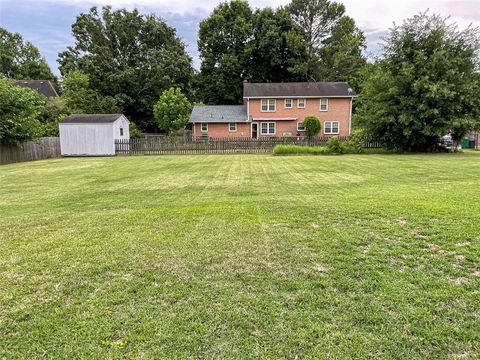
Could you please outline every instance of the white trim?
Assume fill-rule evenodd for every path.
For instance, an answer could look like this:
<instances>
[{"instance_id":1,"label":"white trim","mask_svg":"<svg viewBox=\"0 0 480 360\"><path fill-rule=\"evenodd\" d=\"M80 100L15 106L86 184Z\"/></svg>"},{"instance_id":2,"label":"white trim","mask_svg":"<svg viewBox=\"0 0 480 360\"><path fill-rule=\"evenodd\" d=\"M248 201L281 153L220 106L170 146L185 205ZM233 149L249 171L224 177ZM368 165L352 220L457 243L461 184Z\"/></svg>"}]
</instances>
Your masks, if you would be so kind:
<instances>
[{"instance_id":1,"label":"white trim","mask_svg":"<svg viewBox=\"0 0 480 360\"><path fill-rule=\"evenodd\" d=\"M325 98L320 98L319 101L319 111L324 112L328 112L329 103L328 98L323 97ZM322 100L326 100L326 108L324 111L322 108Z\"/></svg>"},{"instance_id":2,"label":"white trim","mask_svg":"<svg viewBox=\"0 0 480 360\"><path fill-rule=\"evenodd\" d=\"M326 135L338 135L340 132L340 121L334 120L332 121L325 121L323 125L324 133ZM333 123L337 123L338 125L337 129L338 128L337 132L333 132ZM326 133L326 124L329 123L330 123L330 126L331 132Z\"/></svg>"},{"instance_id":3,"label":"white trim","mask_svg":"<svg viewBox=\"0 0 480 360\"><path fill-rule=\"evenodd\" d=\"M352 109L353 99L350 100L350 105L349 122L349 130L348 135L352 134L351 133L352 121Z\"/></svg>"},{"instance_id":4,"label":"white trim","mask_svg":"<svg viewBox=\"0 0 480 360\"><path fill-rule=\"evenodd\" d=\"M306 108L307 99L305 98L298 98L297 101L297 108L302 109ZM300 106L299 103L300 100L303 100L304 101L303 106Z\"/></svg>"},{"instance_id":5,"label":"white trim","mask_svg":"<svg viewBox=\"0 0 480 360\"><path fill-rule=\"evenodd\" d=\"M229 122L228 125L228 131L231 132L237 132L237 123L233 122ZM231 124L235 125L235 129L233 130L231 130Z\"/></svg>"},{"instance_id":6,"label":"white trim","mask_svg":"<svg viewBox=\"0 0 480 360\"><path fill-rule=\"evenodd\" d=\"M263 136L275 136L276 134L276 122L261 122L260 125L260 135ZM262 124L268 124L267 127L267 133L263 133L262 130ZM270 124L273 124L274 126L274 132L272 133L269 132L270 126Z\"/></svg>"},{"instance_id":7,"label":"white trim","mask_svg":"<svg viewBox=\"0 0 480 360\"><path fill-rule=\"evenodd\" d=\"M260 100L260 112L276 112L276 99L274 98L263 98L261 102ZM263 110L263 100L266 100L267 102L267 110ZM270 110L270 101L273 100L274 104L274 110Z\"/></svg>"},{"instance_id":8,"label":"white trim","mask_svg":"<svg viewBox=\"0 0 480 360\"><path fill-rule=\"evenodd\" d=\"M201 133L208 133L208 123L200 123L200 127ZM206 130L203 130L203 125L206 125Z\"/></svg>"},{"instance_id":9,"label":"white trim","mask_svg":"<svg viewBox=\"0 0 480 360\"><path fill-rule=\"evenodd\" d=\"M252 119L255 121L289 121L296 120L299 118L297 117L253 117Z\"/></svg>"},{"instance_id":10,"label":"white trim","mask_svg":"<svg viewBox=\"0 0 480 360\"><path fill-rule=\"evenodd\" d=\"M297 122L297 132L304 131L306 131L305 126L304 128L303 122ZM302 125L303 126L303 130L299 129L299 125Z\"/></svg>"},{"instance_id":11,"label":"white trim","mask_svg":"<svg viewBox=\"0 0 480 360\"><path fill-rule=\"evenodd\" d=\"M295 99L302 98L306 99L319 98L323 97L334 98L355 98L359 96L357 95L338 95L340 96L327 95L319 96L321 95L311 96L277 96L273 95L271 96L261 96L245 97L242 98L246 99L269 99L273 98L280 99L290 98Z\"/></svg>"},{"instance_id":12,"label":"white trim","mask_svg":"<svg viewBox=\"0 0 480 360\"><path fill-rule=\"evenodd\" d=\"M291 98L285 98L284 101L284 108L287 109L292 109L293 107L293 99ZM288 99L289 101L290 99L290 106L287 106L286 104Z\"/></svg>"}]
</instances>

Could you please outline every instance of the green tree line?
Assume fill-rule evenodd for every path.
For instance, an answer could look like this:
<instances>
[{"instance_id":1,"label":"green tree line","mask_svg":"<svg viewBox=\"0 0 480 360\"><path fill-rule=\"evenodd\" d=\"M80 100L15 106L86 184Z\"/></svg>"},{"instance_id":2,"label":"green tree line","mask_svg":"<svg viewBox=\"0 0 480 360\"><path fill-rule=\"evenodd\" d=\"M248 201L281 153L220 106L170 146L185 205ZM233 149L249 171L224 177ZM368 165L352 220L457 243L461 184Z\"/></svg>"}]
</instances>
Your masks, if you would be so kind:
<instances>
[{"instance_id":1,"label":"green tree line","mask_svg":"<svg viewBox=\"0 0 480 360\"><path fill-rule=\"evenodd\" d=\"M441 136L450 133L454 139L460 139L469 131L478 129L479 109L479 43L478 28L462 30L438 16L422 13L392 28L377 59L368 61L363 54L366 47L364 35L341 3L327 0L293 0L284 7L253 9L246 0L234 0L221 3L199 24L198 43L201 65L199 71L194 70L185 45L172 28L154 14L142 14L137 10L92 7L88 12L80 14L72 26L74 43L58 55L62 94L58 100L44 99L29 110L40 125L36 134L55 134L57 122L70 113L122 112L144 132L171 131L184 127L192 103L219 104L242 104L242 81L259 82L316 81L348 81L360 95L355 101L354 126L369 136L384 139L386 146L407 150L432 150L437 146ZM19 35L0 28L0 74L11 79L56 79L37 49ZM1 80L5 91L10 91L11 82ZM7 118L8 109L1 112Z\"/></svg>"}]
</instances>

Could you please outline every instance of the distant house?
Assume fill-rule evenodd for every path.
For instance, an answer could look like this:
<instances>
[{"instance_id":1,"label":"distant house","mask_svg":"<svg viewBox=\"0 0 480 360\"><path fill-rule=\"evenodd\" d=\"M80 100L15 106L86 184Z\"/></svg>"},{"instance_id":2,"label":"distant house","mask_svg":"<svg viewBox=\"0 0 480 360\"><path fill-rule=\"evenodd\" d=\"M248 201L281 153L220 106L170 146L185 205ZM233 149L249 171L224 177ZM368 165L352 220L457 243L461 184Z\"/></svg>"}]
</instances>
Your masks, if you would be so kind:
<instances>
[{"instance_id":1,"label":"distant house","mask_svg":"<svg viewBox=\"0 0 480 360\"><path fill-rule=\"evenodd\" d=\"M47 97L58 97L60 93L58 86L52 81L48 80L16 80L16 85L32 89Z\"/></svg>"},{"instance_id":2,"label":"distant house","mask_svg":"<svg viewBox=\"0 0 480 360\"><path fill-rule=\"evenodd\" d=\"M313 115L318 117L322 125L322 129L319 136L329 136L333 135L346 136L350 134L351 128L352 101L356 94L346 82L308 82L286 83L251 83L245 82L243 92L244 105L194 106L190 119L194 137L246 137L255 139L259 138L276 137L305 136L303 121L306 116Z\"/></svg>"},{"instance_id":3,"label":"distant house","mask_svg":"<svg viewBox=\"0 0 480 360\"><path fill-rule=\"evenodd\" d=\"M129 120L122 114L82 114L80 115L71 115L59 124L61 154L64 156L98 156L115 155L115 139L129 139Z\"/></svg>"}]
</instances>

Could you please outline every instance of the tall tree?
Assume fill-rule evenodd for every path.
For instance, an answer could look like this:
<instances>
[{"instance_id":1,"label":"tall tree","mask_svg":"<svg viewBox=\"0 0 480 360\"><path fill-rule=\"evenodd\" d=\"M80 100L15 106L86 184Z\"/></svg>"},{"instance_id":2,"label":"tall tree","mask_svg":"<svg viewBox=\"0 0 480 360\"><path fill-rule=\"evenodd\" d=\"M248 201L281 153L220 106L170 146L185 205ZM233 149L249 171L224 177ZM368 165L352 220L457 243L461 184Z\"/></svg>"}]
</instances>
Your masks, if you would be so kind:
<instances>
[{"instance_id":1,"label":"tall tree","mask_svg":"<svg viewBox=\"0 0 480 360\"><path fill-rule=\"evenodd\" d=\"M81 114L86 113L118 113L122 111L117 104L115 98L111 96L103 96L97 91L90 87L90 80L89 76L77 70L74 70L67 74L64 78L62 85L62 98L69 113L77 113Z\"/></svg>"},{"instance_id":2,"label":"tall tree","mask_svg":"<svg viewBox=\"0 0 480 360\"><path fill-rule=\"evenodd\" d=\"M480 80L478 74L480 67L478 52L480 48L479 28L469 28L460 32L455 24L449 24L440 16L423 13L405 21L402 25L393 27L386 39L383 50L383 58L372 70L364 84L356 117L357 124L363 127L370 135L384 138L388 146L409 150L424 151L434 149L441 137L451 131L457 135L475 128L480 120Z\"/></svg>"},{"instance_id":3,"label":"tall tree","mask_svg":"<svg viewBox=\"0 0 480 360\"><path fill-rule=\"evenodd\" d=\"M208 104L239 104L242 100L242 82L247 77L246 65L248 61L246 47L252 36L252 11L247 1L241 0L234 0L229 2L222 3L216 7L211 15L200 23L198 47L200 53L201 65L198 82L202 85L201 100Z\"/></svg>"},{"instance_id":4,"label":"tall tree","mask_svg":"<svg viewBox=\"0 0 480 360\"><path fill-rule=\"evenodd\" d=\"M234 0L220 4L215 8L212 14L200 23L198 46L202 63L197 82L201 87L199 99L208 104L242 104L242 84L244 80L255 82L276 82L300 80L304 79L303 74L293 74L291 69L301 64L305 59L305 49L297 42L301 36L299 29L293 22L288 12L284 8L275 9L269 8L259 9L253 12L248 3L243 0Z\"/></svg>"},{"instance_id":5,"label":"tall tree","mask_svg":"<svg viewBox=\"0 0 480 360\"><path fill-rule=\"evenodd\" d=\"M252 38L247 47L248 60L247 63L247 76L248 80L258 82L274 82L297 81L304 80L303 74L292 74L292 69L298 66L306 60L306 56L305 47L301 45L292 45L293 39L298 39L301 34L298 27L294 24L287 10L283 8L276 9L268 8L256 10L253 15L252 22Z\"/></svg>"},{"instance_id":6,"label":"tall tree","mask_svg":"<svg viewBox=\"0 0 480 360\"><path fill-rule=\"evenodd\" d=\"M0 27L0 74L9 78L18 79L41 80L56 80L45 60L41 55L39 51L34 45L27 41L25 41L19 33L13 33L9 32L5 29Z\"/></svg>"},{"instance_id":7,"label":"tall tree","mask_svg":"<svg viewBox=\"0 0 480 360\"><path fill-rule=\"evenodd\" d=\"M287 7L293 20L302 31L304 43L297 41L297 43L306 48L307 57L305 61L295 67L293 71L304 76L312 81L345 81L366 63L361 51L366 47L364 35L356 26L353 19L345 15L345 5L327 0L293 0Z\"/></svg>"},{"instance_id":8,"label":"tall tree","mask_svg":"<svg viewBox=\"0 0 480 360\"><path fill-rule=\"evenodd\" d=\"M193 72L191 59L186 52L184 43L178 38L175 30L154 15L141 15L137 10L129 11L123 9L114 11L109 7L103 7L101 13L94 6L89 13L80 14L72 27L76 45L59 54L60 72L66 74L73 70L79 70L90 78L90 87L101 95L113 97L124 113L140 125L142 129L154 132L157 128L152 114L154 104L164 90L173 86L188 90Z\"/></svg>"}]
</instances>

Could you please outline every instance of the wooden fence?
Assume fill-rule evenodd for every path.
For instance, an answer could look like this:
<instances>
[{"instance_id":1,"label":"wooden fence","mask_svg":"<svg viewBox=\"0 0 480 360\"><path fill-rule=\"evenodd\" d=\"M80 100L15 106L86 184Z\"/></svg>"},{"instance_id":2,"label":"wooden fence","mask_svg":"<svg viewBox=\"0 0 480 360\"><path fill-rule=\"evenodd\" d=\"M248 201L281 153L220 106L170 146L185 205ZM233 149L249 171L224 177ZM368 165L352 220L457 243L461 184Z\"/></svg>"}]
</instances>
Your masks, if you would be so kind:
<instances>
[{"instance_id":1,"label":"wooden fence","mask_svg":"<svg viewBox=\"0 0 480 360\"><path fill-rule=\"evenodd\" d=\"M58 137L45 137L37 140L25 142L19 146L11 145L0 145L0 164L6 164L27 161L59 157L61 153L60 150L60 141Z\"/></svg>"},{"instance_id":2,"label":"wooden fence","mask_svg":"<svg viewBox=\"0 0 480 360\"><path fill-rule=\"evenodd\" d=\"M189 140L181 139L171 139L164 137L151 137L142 139L131 139L115 140L116 155L153 155L176 154L194 154L235 153L270 153L277 144L286 144L310 146L326 146L329 137L319 137L314 139L310 139L303 137L267 137L258 139L244 138L215 138L203 139L201 138ZM368 148L379 148L383 146L380 141L365 140L364 146ZM345 141L349 138L345 136L340 136L338 140Z\"/></svg>"}]
</instances>

